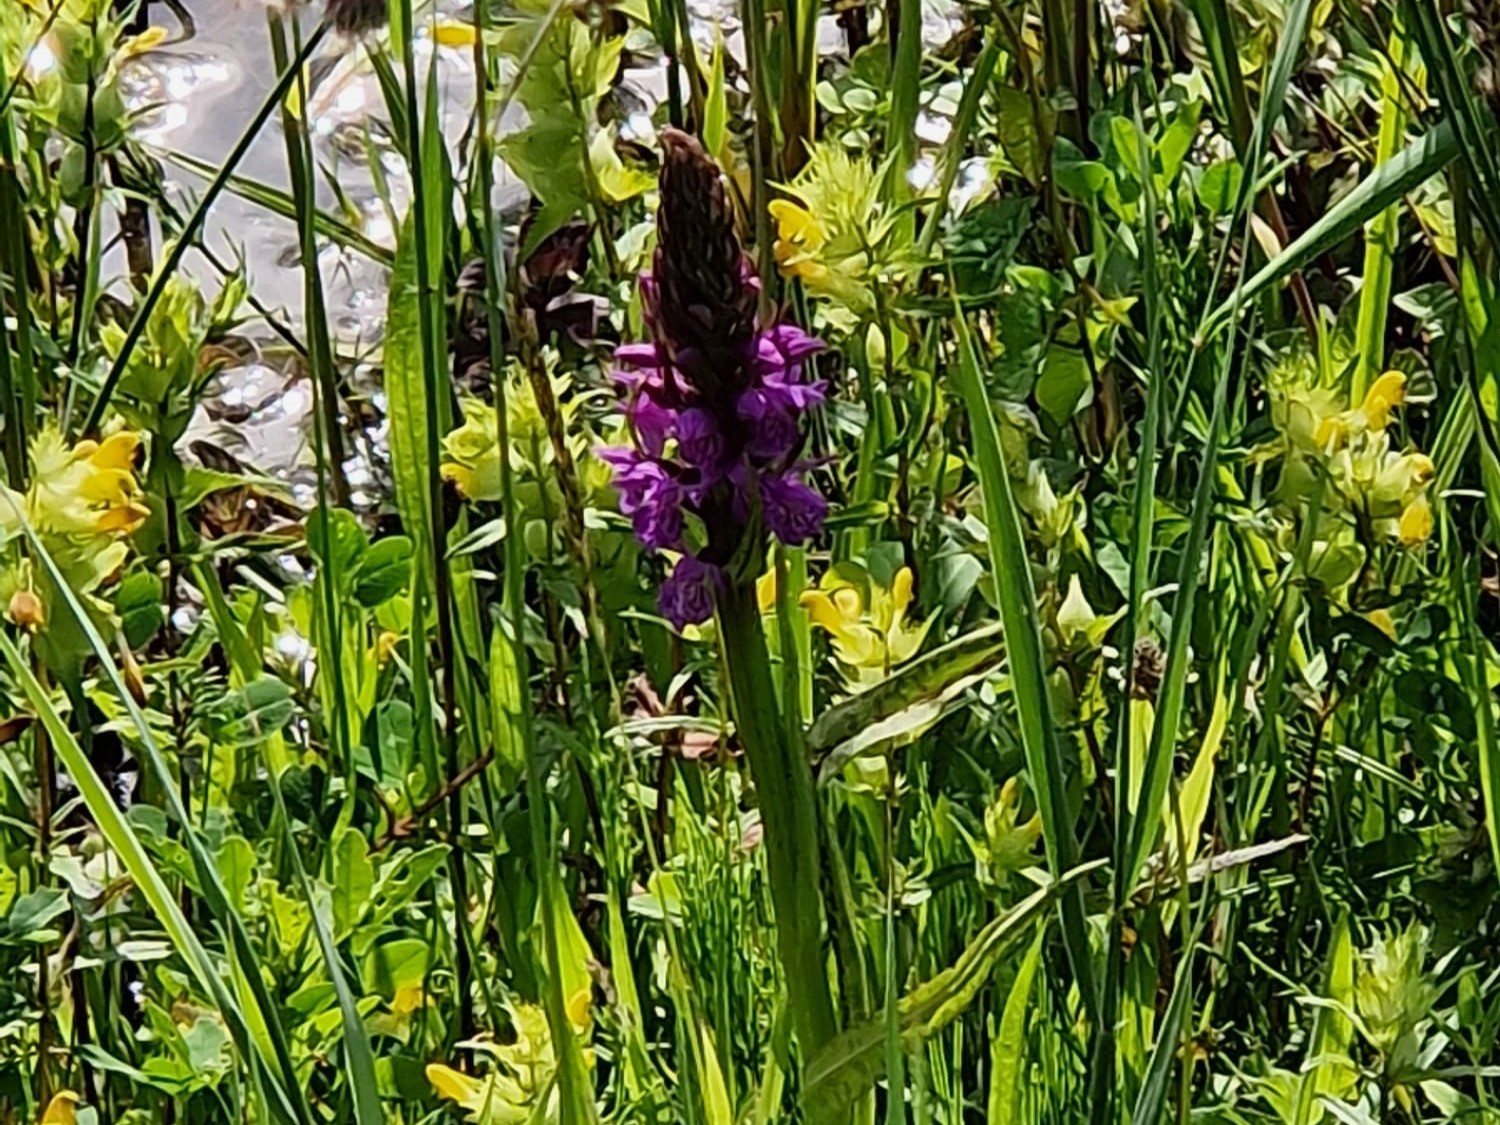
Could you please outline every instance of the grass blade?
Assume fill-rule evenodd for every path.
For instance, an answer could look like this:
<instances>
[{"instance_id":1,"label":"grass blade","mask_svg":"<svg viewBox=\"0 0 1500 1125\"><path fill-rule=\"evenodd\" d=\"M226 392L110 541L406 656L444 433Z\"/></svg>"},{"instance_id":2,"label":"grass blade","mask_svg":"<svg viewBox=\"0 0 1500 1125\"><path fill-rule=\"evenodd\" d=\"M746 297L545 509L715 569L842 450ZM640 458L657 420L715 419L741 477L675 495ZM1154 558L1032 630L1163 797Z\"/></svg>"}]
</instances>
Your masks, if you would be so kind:
<instances>
[{"instance_id":1,"label":"grass blade","mask_svg":"<svg viewBox=\"0 0 1500 1125\"><path fill-rule=\"evenodd\" d=\"M1003 461L998 424L982 380L973 342L962 310L955 310L960 362L948 372L967 411L973 431L974 457L981 484L991 561L1028 772L1041 814L1048 860L1055 877L1078 866L1080 851L1068 802L1065 771L1050 702L1031 567L1010 478ZM1096 987L1081 883L1075 882L1060 894L1063 937L1086 1012L1095 1016L1099 999Z\"/></svg>"}]
</instances>

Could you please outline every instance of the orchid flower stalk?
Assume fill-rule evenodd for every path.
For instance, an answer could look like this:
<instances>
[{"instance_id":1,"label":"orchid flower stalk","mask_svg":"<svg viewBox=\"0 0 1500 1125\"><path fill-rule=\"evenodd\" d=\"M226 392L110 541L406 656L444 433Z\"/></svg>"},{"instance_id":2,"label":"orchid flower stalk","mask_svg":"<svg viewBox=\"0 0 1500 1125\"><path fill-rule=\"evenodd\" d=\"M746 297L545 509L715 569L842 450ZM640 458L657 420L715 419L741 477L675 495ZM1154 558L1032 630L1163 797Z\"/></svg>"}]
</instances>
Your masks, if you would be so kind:
<instances>
[{"instance_id":1,"label":"orchid flower stalk","mask_svg":"<svg viewBox=\"0 0 1500 1125\"><path fill-rule=\"evenodd\" d=\"M612 467L622 510L645 548L677 554L675 568L659 590L660 611L679 629L716 618L736 724L759 795L782 966L801 1047L808 1053L832 1037L836 1028L822 940L820 833L812 774L798 735L785 720L777 699L755 588L770 536L789 546L804 544L819 533L828 506L808 482L801 419L824 401L825 384L807 377L807 361L823 344L794 325L760 319L760 281L739 240L719 170L695 139L673 128L662 133L663 159L654 268L639 279L648 340L619 347L614 355L634 444L600 451Z\"/></svg>"}]
</instances>

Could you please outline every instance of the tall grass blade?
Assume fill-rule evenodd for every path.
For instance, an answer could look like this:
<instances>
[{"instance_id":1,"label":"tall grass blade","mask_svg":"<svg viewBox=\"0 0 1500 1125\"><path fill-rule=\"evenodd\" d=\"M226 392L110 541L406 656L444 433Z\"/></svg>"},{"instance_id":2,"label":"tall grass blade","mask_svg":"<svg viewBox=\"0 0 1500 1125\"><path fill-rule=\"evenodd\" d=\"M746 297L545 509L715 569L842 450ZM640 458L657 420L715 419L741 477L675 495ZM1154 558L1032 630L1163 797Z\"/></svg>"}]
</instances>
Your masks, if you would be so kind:
<instances>
[{"instance_id":1,"label":"tall grass blade","mask_svg":"<svg viewBox=\"0 0 1500 1125\"><path fill-rule=\"evenodd\" d=\"M1390 303L1401 206L1394 203L1377 214L1367 225L1363 274L1355 339L1355 362L1351 377L1350 401L1361 402L1368 386L1384 367L1384 342L1387 313ZM1421 68L1408 68L1408 39L1399 22L1392 33L1389 60L1384 64L1381 81L1382 107L1374 161L1376 168L1394 158L1405 134L1407 81L1420 90L1423 79ZM1403 82L1403 72L1410 70L1409 76Z\"/></svg>"},{"instance_id":2,"label":"tall grass blade","mask_svg":"<svg viewBox=\"0 0 1500 1125\"><path fill-rule=\"evenodd\" d=\"M998 424L983 383L974 346L963 312L955 309L960 361L948 374L968 414L974 442L973 454L981 486L991 562L1029 778L1041 814L1048 860L1055 878L1077 867L1080 852L1067 794L1065 769L1052 712L1031 569L1011 481L1002 456ZM1096 1016L1099 999L1090 949L1082 885L1076 881L1060 892L1063 937L1086 1012Z\"/></svg>"}]
</instances>

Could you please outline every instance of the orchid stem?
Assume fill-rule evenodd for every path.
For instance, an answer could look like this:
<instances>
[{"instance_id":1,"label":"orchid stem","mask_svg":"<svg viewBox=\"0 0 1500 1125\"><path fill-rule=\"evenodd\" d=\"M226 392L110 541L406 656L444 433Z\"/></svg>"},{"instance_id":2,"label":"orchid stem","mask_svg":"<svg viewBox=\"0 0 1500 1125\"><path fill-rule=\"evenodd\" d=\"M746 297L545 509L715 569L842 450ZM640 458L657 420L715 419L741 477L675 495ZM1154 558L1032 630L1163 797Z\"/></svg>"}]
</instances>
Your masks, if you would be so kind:
<instances>
[{"instance_id":1,"label":"orchid stem","mask_svg":"<svg viewBox=\"0 0 1500 1125\"><path fill-rule=\"evenodd\" d=\"M763 826L778 944L794 1025L805 1059L835 1035L837 1029L822 942L823 906L820 892L821 850L816 797L811 769L798 738L782 721L754 584L734 581L723 589L718 600L718 622L738 734L747 756L757 791Z\"/></svg>"}]
</instances>

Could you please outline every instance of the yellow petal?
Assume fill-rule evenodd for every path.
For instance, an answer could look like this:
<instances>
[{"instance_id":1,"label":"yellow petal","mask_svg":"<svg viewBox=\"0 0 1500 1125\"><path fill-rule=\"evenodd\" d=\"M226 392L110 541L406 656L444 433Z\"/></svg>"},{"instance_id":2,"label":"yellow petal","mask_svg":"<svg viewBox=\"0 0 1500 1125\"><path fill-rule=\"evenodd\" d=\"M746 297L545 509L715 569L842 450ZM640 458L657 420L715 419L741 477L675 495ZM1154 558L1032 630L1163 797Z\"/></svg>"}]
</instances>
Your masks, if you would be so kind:
<instances>
[{"instance_id":1,"label":"yellow petal","mask_svg":"<svg viewBox=\"0 0 1500 1125\"><path fill-rule=\"evenodd\" d=\"M768 209L777 223L777 233L779 238L789 241L801 243L821 243L822 239L821 225L811 212L787 200L775 200L770 203Z\"/></svg>"},{"instance_id":2,"label":"yellow petal","mask_svg":"<svg viewBox=\"0 0 1500 1125\"><path fill-rule=\"evenodd\" d=\"M566 1002L566 1013L570 1024L577 1030L587 1029L591 1021L591 1015L592 993L590 987L579 988Z\"/></svg>"},{"instance_id":3,"label":"yellow petal","mask_svg":"<svg viewBox=\"0 0 1500 1125\"><path fill-rule=\"evenodd\" d=\"M1382 607L1370 611L1365 615L1367 620L1392 640L1397 640L1397 635L1394 620L1389 609Z\"/></svg>"},{"instance_id":4,"label":"yellow petal","mask_svg":"<svg viewBox=\"0 0 1500 1125\"><path fill-rule=\"evenodd\" d=\"M847 625L858 622L864 613L863 601L858 590L851 586L846 586L833 591L831 595L832 604L838 612L842 621Z\"/></svg>"},{"instance_id":5,"label":"yellow petal","mask_svg":"<svg viewBox=\"0 0 1500 1125\"><path fill-rule=\"evenodd\" d=\"M113 469L101 469L87 474L80 482L78 493L84 500L94 504L104 503L109 504L118 503L128 498L134 489L134 480L128 471Z\"/></svg>"},{"instance_id":6,"label":"yellow petal","mask_svg":"<svg viewBox=\"0 0 1500 1125\"><path fill-rule=\"evenodd\" d=\"M467 498L471 498L474 484L474 474L469 468L452 462L442 464L440 468L440 477L453 482L461 494Z\"/></svg>"},{"instance_id":7,"label":"yellow petal","mask_svg":"<svg viewBox=\"0 0 1500 1125\"><path fill-rule=\"evenodd\" d=\"M899 622L904 615L911 602L914 582L914 575L910 568L902 566L894 577L891 591L891 595L895 621Z\"/></svg>"},{"instance_id":8,"label":"yellow petal","mask_svg":"<svg viewBox=\"0 0 1500 1125\"><path fill-rule=\"evenodd\" d=\"M424 990L420 984L401 986L395 992L391 1001L391 1010L399 1015L410 1015L425 1004L426 1000Z\"/></svg>"},{"instance_id":9,"label":"yellow petal","mask_svg":"<svg viewBox=\"0 0 1500 1125\"><path fill-rule=\"evenodd\" d=\"M1406 375L1399 371L1391 370L1381 375L1369 388L1361 408L1369 428L1373 430L1383 429L1388 425L1390 409L1403 404Z\"/></svg>"},{"instance_id":10,"label":"yellow petal","mask_svg":"<svg viewBox=\"0 0 1500 1125\"><path fill-rule=\"evenodd\" d=\"M1314 435L1314 444L1320 448L1338 447L1343 443L1345 428L1343 421L1337 417L1331 416L1319 420Z\"/></svg>"},{"instance_id":11,"label":"yellow petal","mask_svg":"<svg viewBox=\"0 0 1500 1125\"><path fill-rule=\"evenodd\" d=\"M425 1072L427 1079L439 1096L454 1101L467 1108L482 1096L485 1084L479 1079L462 1073L444 1064L434 1064L427 1065Z\"/></svg>"},{"instance_id":12,"label":"yellow petal","mask_svg":"<svg viewBox=\"0 0 1500 1125\"><path fill-rule=\"evenodd\" d=\"M140 435L130 431L122 431L110 436L90 454L89 459L97 468L129 471L133 469L136 452L140 444Z\"/></svg>"},{"instance_id":13,"label":"yellow petal","mask_svg":"<svg viewBox=\"0 0 1500 1125\"><path fill-rule=\"evenodd\" d=\"M834 604L832 597L828 592L820 590L808 590L803 592L799 600L800 605L807 611L813 622L832 634L838 634L843 630L845 623Z\"/></svg>"},{"instance_id":14,"label":"yellow petal","mask_svg":"<svg viewBox=\"0 0 1500 1125\"><path fill-rule=\"evenodd\" d=\"M76 1125L77 1116L76 1107L80 1099L78 1094L68 1090L64 1090L57 1093L50 1101L40 1120L39 1125Z\"/></svg>"},{"instance_id":15,"label":"yellow petal","mask_svg":"<svg viewBox=\"0 0 1500 1125\"><path fill-rule=\"evenodd\" d=\"M110 508L99 516L95 523L95 528L99 533L114 534L129 534L138 528L150 514L149 509L133 502L119 506Z\"/></svg>"},{"instance_id":16,"label":"yellow petal","mask_svg":"<svg viewBox=\"0 0 1500 1125\"><path fill-rule=\"evenodd\" d=\"M757 580L756 589L758 607L763 614L772 612L776 609L777 601L777 594L776 571L773 569L768 571Z\"/></svg>"},{"instance_id":17,"label":"yellow petal","mask_svg":"<svg viewBox=\"0 0 1500 1125\"><path fill-rule=\"evenodd\" d=\"M1409 474L1410 486L1417 488L1425 487L1431 480L1435 474L1435 465L1427 455L1420 453L1410 453L1404 459Z\"/></svg>"},{"instance_id":18,"label":"yellow petal","mask_svg":"<svg viewBox=\"0 0 1500 1125\"><path fill-rule=\"evenodd\" d=\"M439 47L472 47L476 41L476 32L472 24L453 20L439 20L433 29L432 38Z\"/></svg>"},{"instance_id":19,"label":"yellow petal","mask_svg":"<svg viewBox=\"0 0 1500 1125\"><path fill-rule=\"evenodd\" d=\"M1433 528L1433 519L1430 507L1425 497L1419 496L1408 505L1402 513L1398 522L1398 537L1403 546L1415 546L1425 542L1431 535Z\"/></svg>"}]
</instances>

